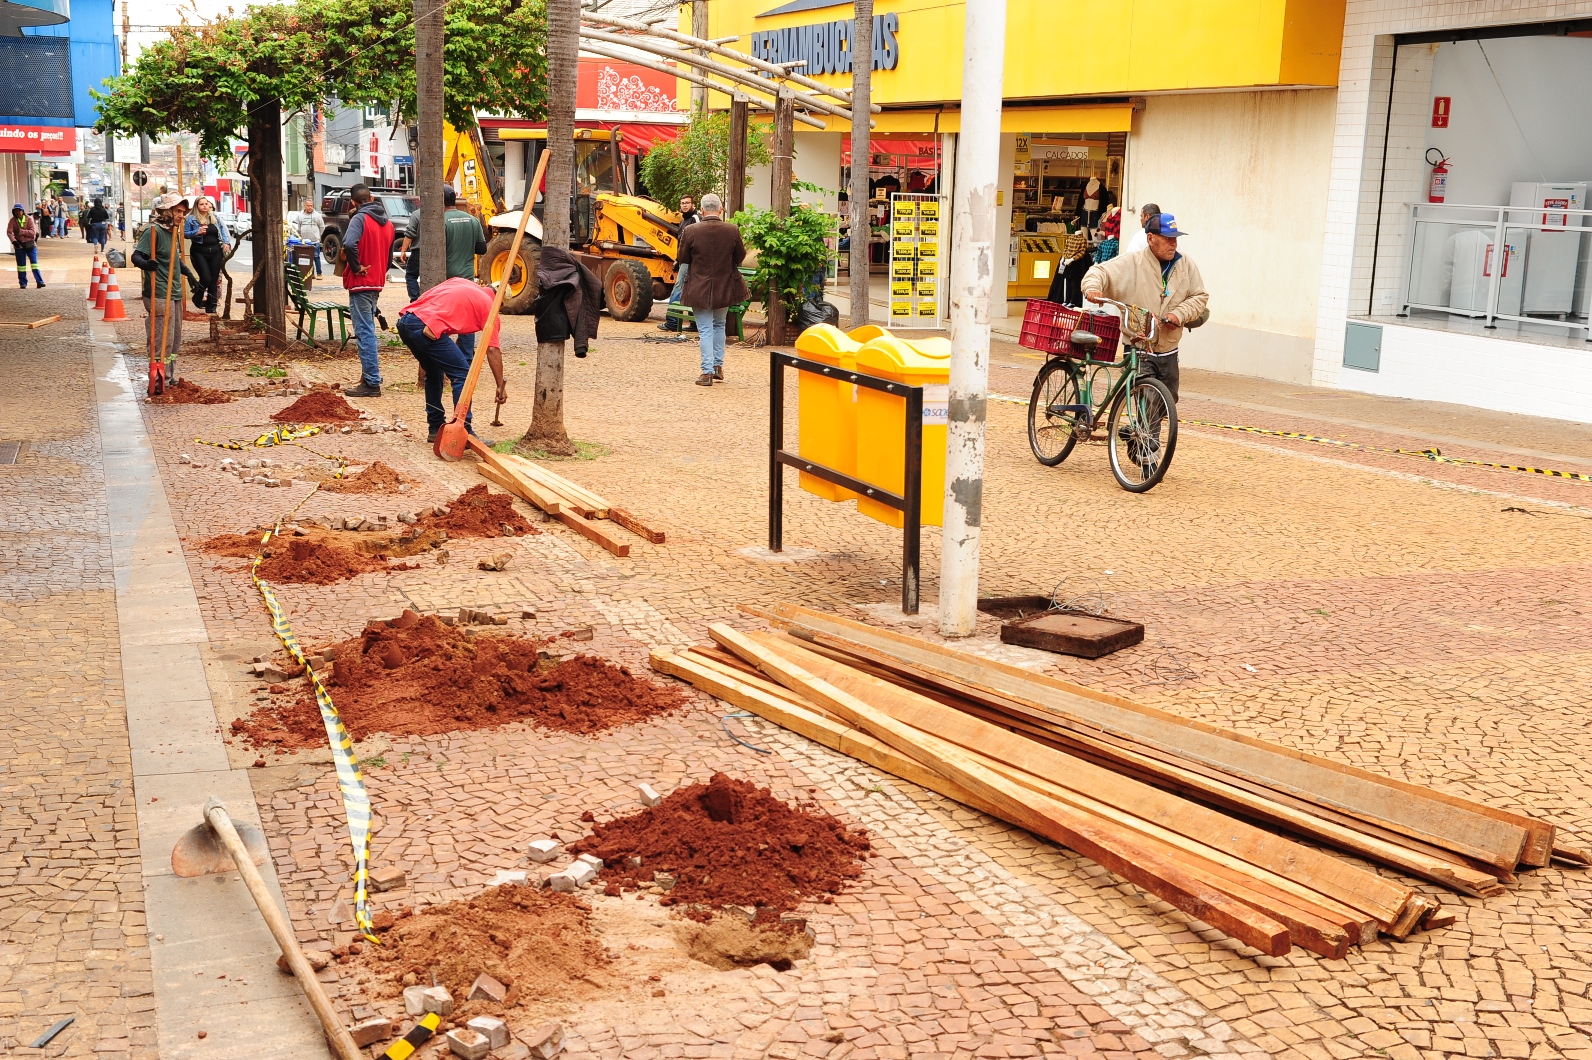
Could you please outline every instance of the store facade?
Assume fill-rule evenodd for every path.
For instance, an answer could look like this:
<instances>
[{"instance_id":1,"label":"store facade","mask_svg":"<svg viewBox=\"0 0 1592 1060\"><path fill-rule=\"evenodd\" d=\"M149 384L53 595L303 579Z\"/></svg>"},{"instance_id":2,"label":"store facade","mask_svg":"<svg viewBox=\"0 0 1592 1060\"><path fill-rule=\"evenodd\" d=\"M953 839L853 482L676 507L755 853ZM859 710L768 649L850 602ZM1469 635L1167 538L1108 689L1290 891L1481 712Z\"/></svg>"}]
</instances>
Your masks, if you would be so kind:
<instances>
[{"instance_id":1,"label":"store facade","mask_svg":"<svg viewBox=\"0 0 1592 1060\"><path fill-rule=\"evenodd\" d=\"M1183 249L1199 262L1213 293L1214 319L1185 345L1185 362L1306 382L1312 366L1328 169L1331 159L1343 10L1342 0L1215 0L1192 14L1188 4L1165 0L1136 3L1126 19L1079 0L1009 0L1000 163L999 223L1008 240L1006 289L994 312L1020 318L1025 298L1042 297L1069 260L1067 238L1084 229L1091 253L1110 208L1123 209L1124 239L1136 229L1137 206L1156 201L1192 234ZM894 167L905 194L915 171L942 199L938 254L948 264L959 113L964 7L930 0L876 0L873 96L884 112L875 116L870 176L877 200L880 170ZM850 88L850 3L718 0L709 6L712 37L741 36L732 46L774 61L805 62L801 69L827 84ZM827 128L796 132L795 175L826 190L797 196L836 213L850 164L848 127L840 120L820 115ZM1262 259L1273 237L1295 261L1285 273ZM747 202L769 204L767 173L754 175ZM894 237L887 211L872 236L876 243ZM906 144L916 165L898 166ZM681 81L677 93L684 106L691 86ZM713 95L712 107L727 107L727 96ZM937 153L938 170L923 163Z\"/></svg>"},{"instance_id":2,"label":"store facade","mask_svg":"<svg viewBox=\"0 0 1592 1060\"><path fill-rule=\"evenodd\" d=\"M1592 423L1592 146L1585 103L1592 90L1592 3L1482 3L1456 7L1385 1L1348 3L1311 382L1322 385Z\"/></svg>"}]
</instances>

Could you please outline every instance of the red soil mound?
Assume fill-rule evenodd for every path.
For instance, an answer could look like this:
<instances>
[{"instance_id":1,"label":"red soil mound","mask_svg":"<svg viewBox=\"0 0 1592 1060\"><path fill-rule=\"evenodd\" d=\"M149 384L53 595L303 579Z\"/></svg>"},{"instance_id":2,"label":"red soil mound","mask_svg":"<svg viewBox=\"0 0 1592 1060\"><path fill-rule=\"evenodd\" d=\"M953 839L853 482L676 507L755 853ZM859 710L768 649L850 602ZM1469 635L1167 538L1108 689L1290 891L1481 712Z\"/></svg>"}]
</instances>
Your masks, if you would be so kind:
<instances>
[{"instance_id":1,"label":"red soil mound","mask_svg":"<svg viewBox=\"0 0 1592 1060\"><path fill-rule=\"evenodd\" d=\"M290 538L280 544L275 541L267 549L267 557L259 566L259 575L263 580L274 583L329 584L369 572L389 569L382 557L306 538Z\"/></svg>"},{"instance_id":2,"label":"red soil mound","mask_svg":"<svg viewBox=\"0 0 1592 1060\"><path fill-rule=\"evenodd\" d=\"M419 529L442 529L457 537L504 537L502 526L506 524L514 529L517 534L531 534L540 533L513 508L513 499L508 493L492 493L484 483L472 487L448 505L448 515L428 514L418 524Z\"/></svg>"},{"instance_id":3,"label":"red soil mound","mask_svg":"<svg viewBox=\"0 0 1592 1060\"><path fill-rule=\"evenodd\" d=\"M408 483L407 479L383 462L375 461L360 472L346 478L329 480L321 484L320 491L347 494L399 494L399 486Z\"/></svg>"},{"instance_id":4,"label":"red soil mound","mask_svg":"<svg viewBox=\"0 0 1592 1060\"><path fill-rule=\"evenodd\" d=\"M716 908L730 904L758 906L760 920L794 908L805 899L831 895L861 874L870 845L865 832L850 830L838 819L812 807L792 806L773 797L768 789L718 773L707 783L677 789L656 806L595 827L592 834L569 847L573 854L589 853L605 860L600 875L613 888L632 891L659 871L675 876L677 882L662 904L698 903ZM640 868L626 867L626 858L640 857Z\"/></svg>"},{"instance_id":5,"label":"red soil mound","mask_svg":"<svg viewBox=\"0 0 1592 1060\"><path fill-rule=\"evenodd\" d=\"M251 558L260 553L264 531L248 534L224 533L214 536L201 543L199 547L204 551L219 555L237 558Z\"/></svg>"},{"instance_id":6,"label":"red soil mound","mask_svg":"<svg viewBox=\"0 0 1592 1060\"><path fill-rule=\"evenodd\" d=\"M148 399L148 403L157 404L214 404L234 402L234 397L223 391L196 384L186 379L182 379L167 386L162 394Z\"/></svg>"},{"instance_id":7,"label":"red soil mound","mask_svg":"<svg viewBox=\"0 0 1592 1060\"><path fill-rule=\"evenodd\" d=\"M491 728L522 720L562 732L589 735L651 719L685 705L689 700L675 689L656 686L596 657L578 656L553 665L538 662L538 641L512 636L468 636L434 618L407 611L398 620L369 624L361 635L331 647L335 671L325 682L351 735L360 740L380 731L396 735L428 735L459 730ZM233 724L233 731L246 736L253 745L292 749L324 745L324 730L314 698L306 689L294 703L265 706Z\"/></svg>"},{"instance_id":8,"label":"red soil mound","mask_svg":"<svg viewBox=\"0 0 1592 1060\"><path fill-rule=\"evenodd\" d=\"M306 423L319 423L357 421L360 413L339 394L331 390L316 390L304 395L288 406L272 415L272 419L279 422Z\"/></svg>"},{"instance_id":9,"label":"red soil mound","mask_svg":"<svg viewBox=\"0 0 1592 1060\"><path fill-rule=\"evenodd\" d=\"M455 1025L477 1014L514 1007L524 999L564 1000L597 986L609 961L593 929L589 907L573 895L509 884L487 890L467 900L432 907L418 913L401 912L393 927L382 935L384 946L362 946L357 962L378 984L374 994L395 997L406 981L431 986L433 972L456 1000ZM477 976L484 972L511 988L502 1005L465 1001Z\"/></svg>"}]
</instances>

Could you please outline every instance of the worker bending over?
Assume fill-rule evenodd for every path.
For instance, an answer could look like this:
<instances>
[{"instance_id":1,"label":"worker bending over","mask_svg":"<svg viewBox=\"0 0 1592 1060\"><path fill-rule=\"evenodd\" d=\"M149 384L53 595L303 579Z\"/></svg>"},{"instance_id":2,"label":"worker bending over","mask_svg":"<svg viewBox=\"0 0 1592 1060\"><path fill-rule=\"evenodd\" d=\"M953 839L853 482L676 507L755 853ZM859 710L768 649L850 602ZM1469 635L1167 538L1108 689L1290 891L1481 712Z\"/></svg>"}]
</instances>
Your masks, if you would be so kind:
<instances>
[{"instance_id":1,"label":"worker bending over","mask_svg":"<svg viewBox=\"0 0 1592 1060\"><path fill-rule=\"evenodd\" d=\"M460 348L455 337L473 336L484 328L494 300L493 292L466 278L454 277L440 283L401 309L396 330L424 371L428 441L434 441L446 419L442 401L442 382L445 375L450 382L455 409L470 367L470 359ZM494 321L491 334L487 338L487 360L496 381L496 400L499 405L508 400L499 341L500 321ZM466 416L466 428L472 435L471 416Z\"/></svg>"}]
</instances>

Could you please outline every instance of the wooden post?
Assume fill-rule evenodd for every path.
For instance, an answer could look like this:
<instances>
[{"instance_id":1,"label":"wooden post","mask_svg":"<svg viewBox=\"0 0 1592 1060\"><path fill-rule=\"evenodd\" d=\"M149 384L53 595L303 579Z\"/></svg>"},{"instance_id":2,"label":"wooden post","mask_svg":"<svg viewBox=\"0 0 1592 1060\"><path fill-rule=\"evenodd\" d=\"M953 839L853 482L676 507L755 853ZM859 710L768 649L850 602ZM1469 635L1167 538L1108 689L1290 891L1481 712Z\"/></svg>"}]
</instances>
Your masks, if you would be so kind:
<instances>
[{"instance_id":1,"label":"wooden post","mask_svg":"<svg viewBox=\"0 0 1592 1060\"><path fill-rule=\"evenodd\" d=\"M746 180L746 160L749 114L749 100L738 92L732 101L730 113L730 137L728 170L725 203L725 217L732 217L744 208Z\"/></svg>"},{"instance_id":2,"label":"wooden post","mask_svg":"<svg viewBox=\"0 0 1592 1060\"><path fill-rule=\"evenodd\" d=\"M446 279L445 212L443 194L445 157L444 132L444 28L442 0L414 0L417 126L416 193L420 200L420 288L425 291ZM477 180L486 178L483 172Z\"/></svg>"},{"instance_id":3,"label":"wooden post","mask_svg":"<svg viewBox=\"0 0 1592 1060\"><path fill-rule=\"evenodd\" d=\"M776 218L784 219L790 217L793 173L794 98L782 89L776 99L771 182L772 186L771 207ZM786 342L787 314L783 300L776 290L769 295L768 310L768 336L771 344L780 345Z\"/></svg>"},{"instance_id":4,"label":"wooden post","mask_svg":"<svg viewBox=\"0 0 1592 1060\"><path fill-rule=\"evenodd\" d=\"M267 100L256 105L249 113L249 173L253 231L257 234L252 242L256 263L252 306L265 322L267 349L286 350L285 311L284 245L280 235L283 223L283 163L281 111L277 100Z\"/></svg>"},{"instance_id":5,"label":"wooden post","mask_svg":"<svg viewBox=\"0 0 1592 1060\"><path fill-rule=\"evenodd\" d=\"M870 217L869 164L871 160L871 142L869 120L871 97L871 71L873 8L872 0L858 0L854 5L855 17L850 43L852 63L852 85L851 168L849 188L850 243L849 256L849 328L856 329L869 323L870 305L869 279L871 226Z\"/></svg>"}]
</instances>

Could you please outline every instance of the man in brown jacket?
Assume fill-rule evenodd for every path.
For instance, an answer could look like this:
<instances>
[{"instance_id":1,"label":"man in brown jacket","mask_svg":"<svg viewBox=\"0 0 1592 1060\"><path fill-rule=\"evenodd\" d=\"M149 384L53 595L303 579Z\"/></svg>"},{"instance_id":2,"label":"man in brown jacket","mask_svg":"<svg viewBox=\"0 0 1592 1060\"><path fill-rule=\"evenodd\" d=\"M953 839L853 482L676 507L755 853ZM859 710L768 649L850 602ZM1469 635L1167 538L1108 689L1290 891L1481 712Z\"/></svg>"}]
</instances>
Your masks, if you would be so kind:
<instances>
[{"instance_id":1,"label":"man in brown jacket","mask_svg":"<svg viewBox=\"0 0 1592 1060\"><path fill-rule=\"evenodd\" d=\"M1139 357L1139 373L1159 378L1168 387L1175 401L1179 388L1178 348L1186 325L1197 321L1205 312L1209 297L1196 264L1178 252L1178 238L1184 234L1177 229L1174 215L1160 212L1144 224L1148 248L1129 253L1092 267L1081 280L1080 288L1085 300L1099 303L1101 296L1124 302L1156 315L1162 326L1148 355ZM1144 332L1143 320L1124 321L1124 331Z\"/></svg>"},{"instance_id":2,"label":"man in brown jacket","mask_svg":"<svg viewBox=\"0 0 1592 1060\"><path fill-rule=\"evenodd\" d=\"M692 309L698 331L701 354L701 373L696 385L711 387L714 381L723 379L727 309L748 299L748 287L737 269L747 254L738 228L722 219L722 201L718 195L709 192L701 200L702 221L684 229L680 239L677 257L678 264L690 266L681 300Z\"/></svg>"}]
</instances>

